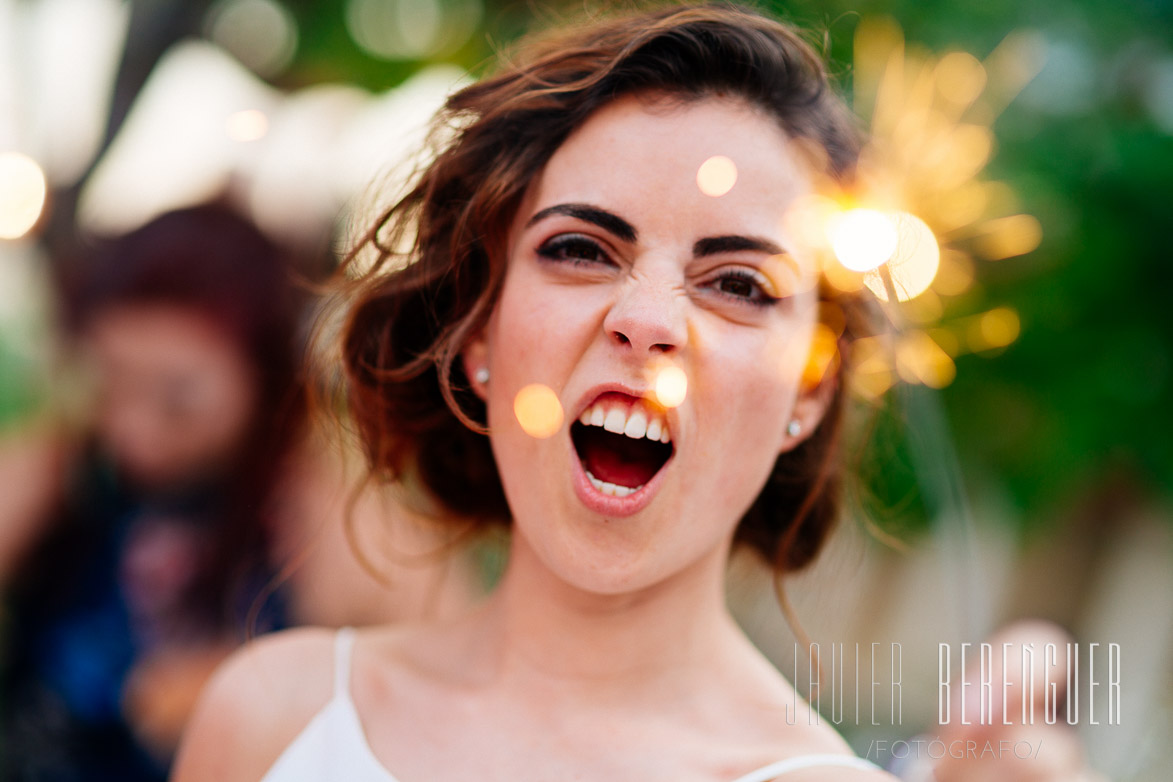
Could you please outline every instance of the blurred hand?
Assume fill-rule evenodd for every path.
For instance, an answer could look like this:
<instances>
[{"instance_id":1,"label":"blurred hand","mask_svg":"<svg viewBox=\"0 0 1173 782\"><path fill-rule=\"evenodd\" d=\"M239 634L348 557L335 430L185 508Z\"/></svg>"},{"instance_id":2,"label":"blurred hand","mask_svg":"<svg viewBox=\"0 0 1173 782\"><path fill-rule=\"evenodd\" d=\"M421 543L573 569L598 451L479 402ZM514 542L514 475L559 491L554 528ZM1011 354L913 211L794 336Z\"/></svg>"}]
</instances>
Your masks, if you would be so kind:
<instances>
[{"instance_id":1,"label":"blurred hand","mask_svg":"<svg viewBox=\"0 0 1173 782\"><path fill-rule=\"evenodd\" d=\"M1031 620L1006 625L987 641L992 650L986 674L995 684L991 691L992 709L983 717L977 687L970 687L963 711L958 687L952 688L951 721L939 727L937 737L950 751L920 769L920 774L908 778L937 782L1102 782L1106 779L1089 768L1077 734L1066 722L1065 706L1067 671L1065 648L1073 640L1062 628L1047 622ZM1033 671L1029 681L1023 681L1022 649L1033 644ZM978 683L980 662L976 659L965 673L966 681ZM1047 660L1043 652L1047 644L1054 644L1058 652L1054 661ZM1008 683L1006 705L1003 709L1003 682ZM1055 724L1047 724L1046 711L1052 711ZM1048 694L1048 684L1055 686Z\"/></svg>"},{"instance_id":2,"label":"blurred hand","mask_svg":"<svg viewBox=\"0 0 1173 782\"><path fill-rule=\"evenodd\" d=\"M162 650L141 660L128 677L123 697L123 710L128 723L142 742L160 759L169 759L173 754L202 689L216 668L233 649L228 645L208 645L191 648L173 648Z\"/></svg>"}]
</instances>

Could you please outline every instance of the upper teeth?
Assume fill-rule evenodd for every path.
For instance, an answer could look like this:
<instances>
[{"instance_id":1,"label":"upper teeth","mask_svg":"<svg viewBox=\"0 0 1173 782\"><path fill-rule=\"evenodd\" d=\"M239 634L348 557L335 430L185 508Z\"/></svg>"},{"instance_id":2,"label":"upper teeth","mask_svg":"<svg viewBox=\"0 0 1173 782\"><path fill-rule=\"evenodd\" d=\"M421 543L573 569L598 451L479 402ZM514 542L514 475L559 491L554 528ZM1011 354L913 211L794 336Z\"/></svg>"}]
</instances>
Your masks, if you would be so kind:
<instances>
[{"instance_id":1,"label":"upper teeth","mask_svg":"<svg viewBox=\"0 0 1173 782\"><path fill-rule=\"evenodd\" d=\"M667 443L671 440L666 421L662 414L648 407L642 400L637 400L633 405L621 400L604 398L587 407L580 416L579 420L583 425L601 427L610 432L624 435L633 439L649 439Z\"/></svg>"}]
</instances>

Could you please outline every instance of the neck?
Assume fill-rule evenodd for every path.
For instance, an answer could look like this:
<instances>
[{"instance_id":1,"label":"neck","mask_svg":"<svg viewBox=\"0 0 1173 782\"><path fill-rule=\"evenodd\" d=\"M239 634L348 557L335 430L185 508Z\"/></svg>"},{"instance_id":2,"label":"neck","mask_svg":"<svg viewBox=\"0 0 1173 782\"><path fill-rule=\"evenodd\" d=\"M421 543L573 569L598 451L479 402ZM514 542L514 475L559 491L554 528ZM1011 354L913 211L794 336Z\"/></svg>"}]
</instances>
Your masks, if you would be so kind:
<instances>
[{"instance_id":1,"label":"neck","mask_svg":"<svg viewBox=\"0 0 1173 782\"><path fill-rule=\"evenodd\" d=\"M602 694L609 687L655 686L667 679L711 667L716 661L747 643L726 610L723 584L727 549L719 550L657 584L621 594L598 594L578 589L547 569L520 536L515 536L511 548L510 564L501 583L482 614L480 639L494 664L496 675L530 680L531 685L544 680L564 686L580 682L587 691Z\"/></svg>"}]
</instances>

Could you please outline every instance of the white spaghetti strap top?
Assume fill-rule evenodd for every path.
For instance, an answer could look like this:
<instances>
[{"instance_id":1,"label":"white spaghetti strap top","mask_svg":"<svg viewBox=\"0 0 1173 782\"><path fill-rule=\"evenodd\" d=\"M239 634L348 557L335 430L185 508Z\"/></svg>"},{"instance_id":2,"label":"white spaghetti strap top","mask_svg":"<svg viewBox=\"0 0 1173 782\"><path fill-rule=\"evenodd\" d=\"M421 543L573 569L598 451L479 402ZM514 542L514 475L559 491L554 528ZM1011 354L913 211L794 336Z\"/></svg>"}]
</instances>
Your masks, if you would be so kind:
<instances>
[{"instance_id":1,"label":"white spaghetti strap top","mask_svg":"<svg viewBox=\"0 0 1173 782\"><path fill-rule=\"evenodd\" d=\"M350 695L350 673L354 636L353 628L343 628L335 635L333 691L331 699L284 751L263 778L261 782L398 782L375 757L366 738Z\"/></svg>"},{"instance_id":2,"label":"white spaghetti strap top","mask_svg":"<svg viewBox=\"0 0 1173 782\"><path fill-rule=\"evenodd\" d=\"M367 740L350 694L351 663L354 641L353 628L343 628L337 632L334 645L333 693L331 699L285 750L260 782L399 782L375 757ZM789 772L818 767L877 769L875 765L859 758L837 755L809 755L791 758L771 764L738 778L732 782L767 782Z\"/></svg>"},{"instance_id":3,"label":"white spaghetti strap top","mask_svg":"<svg viewBox=\"0 0 1173 782\"><path fill-rule=\"evenodd\" d=\"M832 767L851 768L863 770L877 770L877 766L866 760L860 758L841 755L822 754L799 756L776 762L738 778L735 782L767 782L779 776L790 772L819 767Z\"/></svg>"}]
</instances>

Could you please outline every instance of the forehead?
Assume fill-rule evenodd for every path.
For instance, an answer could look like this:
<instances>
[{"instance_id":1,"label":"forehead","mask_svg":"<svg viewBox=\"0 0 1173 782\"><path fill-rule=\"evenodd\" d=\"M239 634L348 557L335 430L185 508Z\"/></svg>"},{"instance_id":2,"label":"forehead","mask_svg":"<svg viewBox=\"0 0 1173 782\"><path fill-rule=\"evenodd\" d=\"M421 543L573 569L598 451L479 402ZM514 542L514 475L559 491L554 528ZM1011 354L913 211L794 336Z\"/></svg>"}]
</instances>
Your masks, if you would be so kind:
<instances>
[{"instance_id":1,"label":"forehead","mask_svg":"<svg viewBox=\"0 0 1173 782\"><path fill-rule=\"evenodd\" d=\"M124 366L134 365L162 371L184 367L228 363L238 360L238 348L226 331L215 324L211 318L193 309L173 305L144 303L136 305L116 306L98 314L87 329L87 340L101 358L108 358Z\"/></svg>"},{"instance_id":2,"label":"forehead","mask_svg":"<svg viewBox=\"0 0 1173 782\"><path fill-rule=\"evenodd\" d=\"M765 223L776 227L790 202L811 191L811 179L797 149L774 119L741 99L721 97L689 99L658 95L633 95L614 100L592 115L557 150L531 188L528 204L536 210L558 202L584 202L615 209L624 214L645 212L653 207L665 217L671 212L685 222L703 219L707 223L734 223L729 230L751 221L758 232L766 230ZM705 194L698 185L698 172L706 161L718 156L730 159L736 171L735 185L720 197Z\"/></svg>"}]
</instances>

